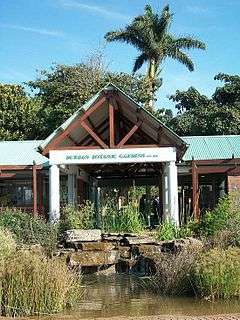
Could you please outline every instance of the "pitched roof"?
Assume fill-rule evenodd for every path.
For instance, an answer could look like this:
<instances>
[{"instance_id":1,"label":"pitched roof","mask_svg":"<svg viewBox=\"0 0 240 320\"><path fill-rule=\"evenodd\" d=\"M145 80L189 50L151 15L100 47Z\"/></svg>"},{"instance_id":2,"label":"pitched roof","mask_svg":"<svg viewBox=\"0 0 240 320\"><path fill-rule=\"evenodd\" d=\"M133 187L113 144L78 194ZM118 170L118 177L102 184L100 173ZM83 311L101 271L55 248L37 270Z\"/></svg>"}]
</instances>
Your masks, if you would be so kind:
<instances>
[{"instance_id":1,"label":"pitched roof","mask_svg":"<svg viewBox=\"0 0 240 320\"><path fill-rule=\"evenodd\" d=\"M240 158L240 135L216 135L214 136L194 136L182 137L183 140L188 144L188 148L185 153L182 159L184 161L191 161L193 157L195 160L203 160L226 159L230 159L234 156L236 158Z\"/></svg>"},{"instance_id":2,"label":"pitched roof","mask_svg":"<svg viewBox=\"0 0 240 320\"><path fill-rule=\"evenodd\" d=\"M59 132L63 131L73 122L80 116L86 112L94 103L96 101L107 91L115 91L122 97L127 101L132 108L135 113L141 111L144 116L144 118L149 120L153 124L153 128L157 128L159 129L154 129L156 134L160 129L158 128L162 128L163 132L167 134L171 139L175 141L177 145L180 145L184 148L181 150L184 150L185 143L178 135L150 113L144 108L137 103L129 96L119 88L111 83L109 83L88 101L83 105L70 117L61 125L50 135L40 144L39 149L42 150L59 134ZM144 122L143 125L144 127Z\"/></svg>"},{"instance_id":3,"label":"pitched roof","mask_svg":"<svg viewBox=\"0 0 240 320\"><path fill-rule=\"evenodd\" d=\"M27 166L28 165L33 165L33 160L38 165L48 166L49 159L45 157L38 152L38 146L44 141L40 140L32 140L28 141L0 141L0 165L10 165L14 166L19 165Z\"/></svg>"}]
</instances>

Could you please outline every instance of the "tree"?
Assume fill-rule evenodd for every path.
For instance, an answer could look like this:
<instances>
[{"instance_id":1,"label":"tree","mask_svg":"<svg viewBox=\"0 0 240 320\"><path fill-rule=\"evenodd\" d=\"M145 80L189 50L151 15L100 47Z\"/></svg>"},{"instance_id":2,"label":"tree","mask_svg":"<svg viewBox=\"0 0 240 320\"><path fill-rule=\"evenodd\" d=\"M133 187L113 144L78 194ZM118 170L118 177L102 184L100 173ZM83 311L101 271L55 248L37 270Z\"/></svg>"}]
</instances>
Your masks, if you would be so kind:
<instances>
[{"instance_id":1,"label":"tree","mask_svg":"<svg viewBox=\"0 0 240 320\"><path fill-rule=\"evenodd\" d=\"M148 63L148 67L146 76L149 83L150 99L148 102L148 106L150 110L154 110L153 102L155 98L155 94L157 89L156 85L161 84L158 79L162 62L167 58L170 58L178 61L187 67L189 71L194 71L194 65L191 59L183 50L196 48L204 50L206 47L204 43L196 39L189 36L178 38L169 33L170 24L172 20L172 15L169 10L169 5L165 6L160 14L154 13L150 5L145 6L144 14L136 17L132 22L123 29L109 32L105 35L105 39L109 42L116 41L124 42L133 46L139 51L139 54L135 61L133 68L134 73L142 67L144 63Z\"/></svg>"},{"instance_id":2,"label":"tree","mask_svg":"<svg viewBox=\"0 0 240 320\"><path fill-rule=\"evenodd\" d=\"M27 95L23 87L19 85L9 84L0 84L0 140L15 140L32 139L36 137L36 132L38 123L37 119L38 119L39 102L35 99L33 99Z\"/></svg>"},{"instance_id":3,"label":"tree","mask_svg":"<svg viewBox=\"0 0 240 320\"><path fill-rule=\"evenodd\" d=\"M41 110L39 114L42 123L41 132L42 138L47 136L70 116L95 94L106 85L110 82L117 86L139 103L144 104L149 97L146 89L147 85L144 77L140 75L133 76L125 73L115 73L105 71L100 64L93 64L87 62L71 66L63 65L54 65L49 71L45 70L41 71L39 77L34 81L30 81L28 84L33 91L35 91L36 96L41 99Z\"/></svg>"},{"instance_id":4,"label":"tree","mask_svg":"<svg viewBox=\"0 0 240 320\"><path fill-rule=\"evenodd\" d=\"M203 106L203 107L208 105L210 100L204 95L201 95L198 91L198 90L193 87L189 87L187 91L183 91L177 90L175 94L170 96L169 99L176 103L175 107L178 111L178 113L182 113L186 111L192 110L201 106Z\"/></svg>"},{"instance_id":5,"label":"tree","mask_svg":"<svg viewBox=\"0 0 240 320\"><path fill-rule=\"evenodd\" d=\"M186 91L181 91L177 90L175 94L168 98L176 103L175 106L178 111L178 115L169 121L168 124L174 131L180 135L208 135L231 134L240 134L240 76L236 75L232 76L227 74L219 73L214 79L223 81L224 85L221 87L217 87L211 98L207 98L205 95L201 95L195 88L191 87Z\"/></svg>"}]
</instances>

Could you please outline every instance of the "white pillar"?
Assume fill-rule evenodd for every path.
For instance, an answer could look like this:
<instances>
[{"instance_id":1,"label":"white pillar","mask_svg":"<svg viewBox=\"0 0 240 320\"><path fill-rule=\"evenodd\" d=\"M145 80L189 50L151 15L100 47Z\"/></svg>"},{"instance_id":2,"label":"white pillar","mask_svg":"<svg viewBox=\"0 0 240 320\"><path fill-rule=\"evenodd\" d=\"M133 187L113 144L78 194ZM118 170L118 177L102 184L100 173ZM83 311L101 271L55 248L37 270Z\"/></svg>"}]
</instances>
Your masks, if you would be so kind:
<instances>
[{"instance_id":1,"label":"white pillar","mask_svg":"<svg viewBox=\"0 0 240 320\"><path fill-rule=\"evenodd\" d=\"M168 168L166 164L163 165L162 182L162 190L163 212L163 221L164 221L168 220L169 216L169 211L168 194Z\"/></svg>"},{"instance_id":2,"label":"white pillar","mask_svg":"<svg viewBox=\"0 0 240 320\"><path fill-rule=\"evenodd\" d=\"M178 198L178 190L177 171L177 167L175 161L170 161L168 164L168 186L169 194L168 192L169 212L169 216L172 222L173 222L177 225L179 225Z\"/></svg>"},{"instance_id":3,"label":"white pillar","mask_svg":"<svg viewBox=\"0 0 240 320\"><path fill-rule=\"evenodd\" d=\"M56 164L52 165L51 166L49 170L49 201L50 205L49 207L50 211L49 214L49 218L50 222L54 222L59 220L60 216L60 179L59 168Z\"/></svg>"},{"instance_id":4,"label":"white pillar","mask_svg":"<svg viewBox=\"0 0 240 320\"><path fill-rule=\"evenodd\" d=\"M69 175L68 173L68 204L75 205L75 178L76 178L74 174L70 173Z\"/></svg>"}]
</instances>

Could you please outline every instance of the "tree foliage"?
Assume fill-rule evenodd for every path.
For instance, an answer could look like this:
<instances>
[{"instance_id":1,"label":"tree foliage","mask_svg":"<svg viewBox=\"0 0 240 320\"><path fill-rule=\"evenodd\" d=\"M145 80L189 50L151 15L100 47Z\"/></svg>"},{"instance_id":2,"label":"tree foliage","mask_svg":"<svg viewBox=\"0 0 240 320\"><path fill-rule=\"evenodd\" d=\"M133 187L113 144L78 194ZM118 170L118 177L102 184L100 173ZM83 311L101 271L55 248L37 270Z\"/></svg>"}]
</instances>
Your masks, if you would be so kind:
<instances>
[{"instance_id":1,"label":"tree foliage","mask_svg":"<svg viewBox=\"0 0 240 320\"><path fill-rule=\"evenodd\" d=\"M148 98L148 94L146 88L147 85L144 77L140 75L135 76L124 73L119 73L107 72L100 66L87 63L82 63L73 66L61 65L54 65L50 70L45 70L41 71L39 77L34 81L30 81L28 84L30 87L41 100L42 105L40 113L40 116L42 123L41 133L43 138L50 134L55 129L60 125L71 115L101 89L110 82L117 86L139 103L144 104Z\"/></svg>"},{"instance_id":2,"label":"tree foliage","mask_svg":"<svg viewBox=\"0 0 240 320\"><path fill-rule=\"evenodd\" d=\"M177 90L175 94L169 97L171 100L175 102L175 106L178 111L177 116L170 120L168 124L174 131L180 135L210 135L233 134L240 134L240 75L229 75L220 73L213 78L216 80L220 80L224 83L222 87L217 87L211 98L207 98L206 96L199 93L195 88L191 87L186 91L181 91Z\"/></svg>"},{"instance_id":3,"label":"tree foliage","mask_svg":"<svg viewBox=\"0 0 240 320\"><path fill-rule=\"evenodd\" d=\"M38 112L39 108L39 102L35 99L33 99L27 95L23 87L19 85L9 84L0 84L0 140L18 140L35 138L36 134L35 130L38 122L37 117Z\"/></svg>"},{"instance_id":4,"label":"tree foliage","mask_svg":"<svg viewBox=\"0 0 240 320\"><path fill-rule=\"evenodd\" d=\"M105 35L105 39L110 42L115 41L124 42L133 46L138 50L139 54L135 60L133 68L133 72L137 71L142 67L144 63L148 64L147 74L146 74L149 84L151 95L151 99L148 106L151 111L153 108L153 102L159 80L160 67L163 61L167 58L174 59L187 67L189 71L194 71L194 64L190 57L185 52L186 50L193 49L205 49L206 47L202 41L189 36L177 37L170 33L169 30L172 20L173 15L170 12L169 5L165 6L160 14L154 12L150 5L146 5L143 14L134 18L132 22L123 29L109 32Z\"/></svg>"}]
</instances>

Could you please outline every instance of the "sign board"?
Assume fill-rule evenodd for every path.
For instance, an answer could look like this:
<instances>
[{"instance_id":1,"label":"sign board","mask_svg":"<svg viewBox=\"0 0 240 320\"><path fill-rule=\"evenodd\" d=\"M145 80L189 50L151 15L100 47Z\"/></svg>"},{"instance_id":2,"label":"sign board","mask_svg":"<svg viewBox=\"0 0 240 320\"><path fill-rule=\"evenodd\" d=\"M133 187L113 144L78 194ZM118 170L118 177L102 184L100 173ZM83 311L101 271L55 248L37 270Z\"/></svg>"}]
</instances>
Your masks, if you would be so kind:
<instances>
[{"instance_id":1,"label":"sign board","mask_svg":"<svg viewBox=\"0 0 240 320\"><path fill-rule=\"evenodd\" d=\"M49 156L50 160L50 164L93 164L128 163L134 163L157 162L176 161L176 151L174 147L160 147L158 148L142 148L120 149L100 149L78 150L54 150L50 151Z\"/></svg>"}]
</instances>

